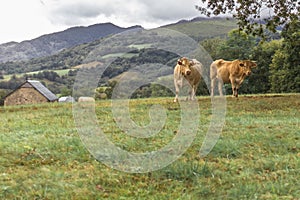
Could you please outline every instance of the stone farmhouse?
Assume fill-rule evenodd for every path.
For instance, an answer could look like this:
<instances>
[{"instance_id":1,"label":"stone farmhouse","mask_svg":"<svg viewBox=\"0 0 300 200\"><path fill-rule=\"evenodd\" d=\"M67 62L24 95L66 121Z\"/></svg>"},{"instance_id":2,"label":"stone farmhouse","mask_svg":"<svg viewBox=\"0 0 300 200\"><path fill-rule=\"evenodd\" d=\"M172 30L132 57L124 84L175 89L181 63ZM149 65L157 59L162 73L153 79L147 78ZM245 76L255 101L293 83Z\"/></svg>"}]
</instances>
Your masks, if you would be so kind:
<instances>
[{"instance_id":1,"label":"stone farmhouse","mask_svg":"<svg viewBox=\"0 0 300 200\"><path fill-rule=\"evenodd\" d=\"M54 94L40 82L35 80L25 80L27 81L22 84L16 89L7 95L4 100L4 106L17 105L29 104L33 104L51 102L56 102L58 99L56 95Z\"/></svg>"}]
</instances>

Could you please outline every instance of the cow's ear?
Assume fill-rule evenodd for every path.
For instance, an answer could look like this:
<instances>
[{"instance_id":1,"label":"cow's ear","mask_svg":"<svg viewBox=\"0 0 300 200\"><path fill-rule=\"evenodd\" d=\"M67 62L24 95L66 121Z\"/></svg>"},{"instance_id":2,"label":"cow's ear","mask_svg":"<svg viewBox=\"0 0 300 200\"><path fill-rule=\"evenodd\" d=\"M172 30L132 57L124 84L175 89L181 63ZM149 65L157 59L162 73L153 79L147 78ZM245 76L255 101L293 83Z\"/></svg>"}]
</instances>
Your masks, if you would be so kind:
<instances>
[{"instance_id":1,"label":"cow's ear","mask_svg":"<svg viewBox=\"0 0 300 200\"><path fill-rule=\"evenodd\" d=\"M177 63L178 65L182 65L182 63L181 59L178 59Z\"/></svg>"},{"instance_id":2,"label":"cow's ear","mask_svg":"<svg viewBox=\"0 0 300 200\"><path fill-rule=\"evenodd\" d=\"M192 59L189 63L189 65L190 67L194 65L195 64Z\"/></svg>"},{"instance_id":3,"label":"cow's ear","mask_svg":"<svg viewBox=\"0 0 300 200\"><path fill-rule=\"evenodd\" d=\"M257 64L255 63L250 67L252 68L256 68L257 66Z\"/></svg>"},{"instance_id":4,"label":"cow's ear","mask_svg":"<svg viewBox=\"0 0 300 200\"><path fill-rule=\"evenodd\" d=\"M253 68L257 67L257 65L256 61L252 61L251 60L252 64L251 68Z\"/></svg>"}]
</instances>

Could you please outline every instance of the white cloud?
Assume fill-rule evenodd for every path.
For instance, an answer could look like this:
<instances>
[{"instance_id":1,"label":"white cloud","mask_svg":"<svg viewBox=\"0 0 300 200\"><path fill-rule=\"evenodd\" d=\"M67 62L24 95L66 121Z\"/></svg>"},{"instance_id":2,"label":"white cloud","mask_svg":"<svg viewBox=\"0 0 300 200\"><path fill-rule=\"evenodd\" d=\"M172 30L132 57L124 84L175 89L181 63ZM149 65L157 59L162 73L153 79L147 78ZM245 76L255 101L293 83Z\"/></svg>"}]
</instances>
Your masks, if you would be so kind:
<instances>
[{"instance_id":1,"label":"white cloud","mask_svg":"<svg viewBox=\"0 0 300 200\"><path fill-rule=\"evenodd\" d=\"M98 23L111 22L119 26L126 27L136 25L141 25L146 28L152 28L175 22L182 19L190 19L200 14L195 8L195 4L199 4L200 0L178 0L174 1L166 0L82 0L28 0L24 1L16 0L11 0L0 3L0 20L1 28L0 43L11 41L20 41L37 37L44 34L66 29L67 27L89 25Z\"/></svg>"},{"instance_id":2,"label":"white cloud","mask_svg":"<svg viewBox=\"0 0 300 200\"><path fill-rule=\"evenodd\" d=\"M156 1L158 3L152 3L155 1L148 0L144 1L142 2L144 2L146 6L145 7L149 10L148 14L155 20L155 19L168 20L180 19L184 18L188 18L196 16L196 15L200 13L195 9L195 5L197 4L198 0L188 1L190 0L175 0L177 1L162 0Z\"/></svg>"},{"instance_id":3,"label":"white cloud","mask_svg":"<svg viewBox=\"0 0 300 200\"><path fill-rule=\"evenodd\" d=\"M16 0L11 0L7 1L2 1L0 4L0 27L1 25L0 43L12 41L16 41L20 42L20 41L32 39L41 35L60 30L65 27L58 26L51 23L44 14L45 12L43 5L39 0L28 0L24 1Z\"/></svg>"},{"instance_id":4,"label":"white cloud","mask_svg":"<svg viewBox=\"0 0 300 200\"><path fill-rule=\"evenodd\" d=\"M163 0L123 0L88 0L84 1L80 0L60 0L54 1L48 0L47 9L48 7L48 16L52 23L56 24L70 25L74 25L92 21L95 23L107 20L113 20L120 23L134 25L139 24L144 26L148 24L152 24L158 26L164 23L185 18L195 17L199 12L194 8L198 1L199 0L194 0L190 1L186 0L175 0L177 1ZM145 27L149 29L153 27Z\"/></svg>"}]
</instances>

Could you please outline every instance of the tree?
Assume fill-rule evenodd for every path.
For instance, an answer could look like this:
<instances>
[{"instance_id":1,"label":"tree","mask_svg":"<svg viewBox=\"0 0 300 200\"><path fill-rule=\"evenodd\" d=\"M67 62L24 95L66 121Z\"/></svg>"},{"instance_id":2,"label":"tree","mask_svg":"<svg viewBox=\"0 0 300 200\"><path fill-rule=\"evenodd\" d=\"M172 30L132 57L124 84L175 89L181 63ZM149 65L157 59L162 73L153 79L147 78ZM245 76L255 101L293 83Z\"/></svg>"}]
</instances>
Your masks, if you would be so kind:
<instances>
[{"instance_id":1,"label":"tree","mask_svg":"<svg viewBox=\"0 0 300 200\"><path fill-rule=\"evenodd\" d=\"M207 51L213 60L214 60L218 59L217 50L220 45L225 43L225 40L218 37L217 38L213 38L207 39L204 40L200 43L203 48Z\"/></svg>"},{"instance_id":2,"label":"tree","mask_svg":"<svg viewBox=\"0 0 300 200\"><path fill-rule=\"evenodd\" d=\"M299 20L300 8L300 0L249 0L245 1L241 0L201 0L203 5L197 5L196 8L203 14L209 17L212 15L218 16L223 14L232 15L232 17L236 19L240 30L245 30L247 34L251 33L254 35L264 36L264 28L263 23L267 29L275 33L277 27L284 25L288 22Z\"/></svg>"},{"instance_id":3,"label":"tree","mask_svg":"<svg viewBox=\"0 0 300 200\"><path fill-rule=\"evenodd\" d=\"M66 96L71 96L72 94L72 90L67 88L68 87L63 87L60 91L60 95L61 97Z\"/></svg>"},{"instance_id":4,"label":"tree","mask_svg":"<svg viewBox=\"0 0 300 200\"><path fill-rule=\"evenodd\" d=\"M284 83L283 81L285 77L285 70L283 69L284 63L285 58L286 60L286 55L281 49L277 51L276 52L273 57L272 63L270 66L270 72L271 74L269 78L270 79L271 87L271 92L278 93L279 93L285 90L287 91L288 88L286 88Z\"/></svg>"},{"instance_id":5,"label":"tree","mask_svg":"<svg viewBox=\"0 0 300 200\"><path fill-rule=\"evenodd\" d=\"M272 92L300 92L300 21L293 21L286 26L282 32L283 41L282 48L277 51L274 56L270 67L271 77L270 75L271 83L271 88Z\"/></svg>"},{"instance_id":6,"label":"tree","mask_svg":"<svg viewBox=\"0 0 300 200\"><path fill-rule=\"evenodd\" d=\"M221 58L226 60L243 59L249 59L251 55L253 49L255 45L255 38L251 36L249 36L245 33L242 31L236 30L233 30L228 33L228 37L224 43L220 43L220 44L217 50L217 59Z\"/></svg>"},{"instance_id":7,"label":"tree","mask_svg":"<svg viewBox=\"0 0 300 200\"><path fill-rule=\"evenodd\" d=\"M253 50L252 57L253 60L257 61L257 67L252 70L253 74L252 72L251 76L248 78L247 93L265 93L270 92L271 84L269 79L270 73L269 69L272 62L273 55L274 55L276 51L282 47L282 40L273 40L269 42L262 42L257 45Z\"/></svg>"},{"instance_id":8,"label":"tree","mask_svg":"<svg viewBox=\"0 0 300 200\"><path fill-rule=\"evenodd\" d=\"M4 104L4 99L7 94L8 94L6 90L1 90L0 88L0 106L3 106Z\"/></svg>"}]
</instances>

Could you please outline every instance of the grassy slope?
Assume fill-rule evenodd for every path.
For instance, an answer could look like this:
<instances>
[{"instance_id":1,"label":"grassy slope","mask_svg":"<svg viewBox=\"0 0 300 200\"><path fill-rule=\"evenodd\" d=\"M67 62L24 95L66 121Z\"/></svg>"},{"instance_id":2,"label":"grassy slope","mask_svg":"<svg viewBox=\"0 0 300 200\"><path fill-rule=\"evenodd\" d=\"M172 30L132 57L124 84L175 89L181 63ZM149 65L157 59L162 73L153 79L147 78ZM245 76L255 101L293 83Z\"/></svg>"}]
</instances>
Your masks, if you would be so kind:
<instances>
[{"instance_id":1,"label":"grassy slope","mask_svg":"<svg viewBox=\"0 0 300 200\"><path fill-rule=\"evenodd\" d=\"M40 72L47 71L51 71L55 72L60 76L62 76L68 74L68 72L71 70L69 69L65 69L61 70L44 70L31 72L27 73L15 74L17 77L21 77L27 74L29 75L38 74ZM11 75L4 75L4 81L8 81L13 75L9 74Z\"/></svg>"},{"instance_id":2,"label":"grassy slope","mask_svg":"<svg viewBox=\"0 0 300 200\"><path fill-rule=\"evenodd\" d=\"M199 158L198 154L205 131L206 132L211 110L210 98L199 98L199 104L201 111L200 123L202 128L198 136L185 154L175 162L162 170L144 174L129 174L111 169L96 161L86 150L77 133L72 115L72 104L54 104L1 108L0 119L0 199L7 199L19 198L30 199L38 198L47 199L103 199L205 199L210 198L223 199L297 199L300 195L298 184L300 177L299 167L300 163L299 143L300 131L300 94L295 95L259 96L241 96L238 100L228 97L226 123L221 136L211 153L206 158ZM100 125L110 139L129 151L156 149L169 142L177 128L180 120L178 104L172 104L172 98L135 100L131 102L132 118L141 124L148 123L148 106L158 103L167 109L168 120L162 132L152 139L138 139L133 140L119 132L111 117L110 103L106 101L97 102L96 110Z\"/></svg>"},{"instance_id":3,"label":"grassy slope","mask_svg":"<svg viewBox=\"0 0 300 200\"><path fill-rule=\"evenodd\" d=\"M223 18L225 19L218 19L199 21L189 23L185 23L173 25L166 26L166 27L174 30L179 31L191 37L196 38L202 40L205 38L210 38L222 36L227 36L227 33L233 29L237 29L237 25L235 21L231 19L230 20Z\"/></svg>"}]
</instances>

